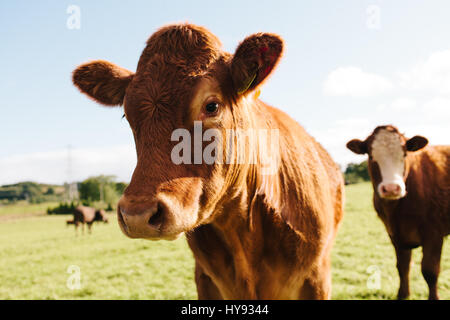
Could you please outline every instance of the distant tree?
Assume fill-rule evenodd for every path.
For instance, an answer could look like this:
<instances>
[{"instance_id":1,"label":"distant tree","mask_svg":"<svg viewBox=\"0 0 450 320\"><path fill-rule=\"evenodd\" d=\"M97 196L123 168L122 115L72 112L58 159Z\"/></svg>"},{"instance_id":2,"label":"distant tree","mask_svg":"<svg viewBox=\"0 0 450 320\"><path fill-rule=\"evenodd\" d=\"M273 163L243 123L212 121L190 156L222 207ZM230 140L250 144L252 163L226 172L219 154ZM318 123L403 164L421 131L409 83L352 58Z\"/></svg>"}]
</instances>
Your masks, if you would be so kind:
<instances>
[{"instance_id":1,"label":"distant tree","mask_svg":"<svg viewBox=\"0 0 450 320\"><path fill-rule=\"evenodd\" d=\"M5 199L9 201L23 200L27 200L31 202L39 202L43 200L43 193L41 187L38 183L32 182L23 182L11 185L7 185L0 187L0 200Z\"/></svg>"},{"instance_id":2,"label":"distant tree","mask_svg":"<svg viewBox=\"0 0 450 320\"><path fill-rule=\"evenodd\" d=\"M120 196L117 192L115 186L115 184L113 184L109 183L111 184L106 184L103 189L104 197L104 202L110 206L111 207L116 203L118 202Z\"/></svg>"},{"instance_id":3,"label":"distant tree","mask_svg":"<svg viewBox=\"0 0 450 320\"><path fill-rule=\"evenodd\" d=\"M370 177L368 171L368 166L367 161L364 161L358 164L352 163L348 164L344 174L346 184L351 184L366 181L370 181Z\"/></svg>"},{"instance_id":4,"label":"distant tree","mask_svg":"<svg viewBox=\"0 0 450 320\"><path fill-rule=\"evenodd\" d=\"M99 201L100 199L100 183L97 179L92 177L85 180L79 184L79 192L80 198L83 202L83 200L88 201Z\"/></svg>"},{"instance_id":5,"label":"distant tree","mask_svg":"<svg viewBox=\"0 0 450 320\"><path fill-rule=\"evenodd\" d=\"M45 195L54 195L55 193L55 191L53 187L49 187L45 193Z\"/></svg>"},{"instance_id":6,"label":"distant tree","mask_svg":"<svg viewBox=\"0 0 450 320\"><path fill-rule=\"evenodd\" d=\"M22 189L22 194L26 197L30 199L37 198L41 196L42 196L42 191L39 185L39 184L32 182L23 182L25 183L21 183Z\"/></svg>"},{"instance_id":7,"label":"distant tree","mask_svg":"<svg viewBox=\"0 0 450 320\"><path fill-rule=\"evenodd\" d=\"M43 184L32 182L22 182L20 183L0 186L0 202L5 203L10 203L20 200L24 200L32 203L53 202L60 201L71 202L66 197L69 186L67 183L63 186ZM123 182L115 183L115 176L109 176L102 175L98 176L92 177L78 183L79 197L79 202L88 205L98 201L102 202L100 206L110 205L111 207L115 207L120 196L123 192L127 185Z\"/></svg>"},{"instance_id":8,"label":"distant tree","mask_svg":"<svg viewBox=\"0 0 450 320\"><path fill-rule=\"evenodd\" d=\"M121 195L122 194L124 193L125 189L125 188L129 185L123 182L119 182L115 184L115 186L117 193Z\"/></svg>"},{"instance_id":9,"label":"distant tree","mask_svg":"<svg viewBox=\"0 0 450 320\"><path fill-rule=\"evenodd\" d=\"M120 183L115 183L115 176L106 176L102 175L100 176L91 177L78 184L79 188L80 199L82 203L89 204L96 201L100 201L103 202L111 207L115 206L121 194L118 190L123 190L126 186L126 184Z\"/></svg>"},{"instance_id":10,"label":"distant tree","mask_svg":"<svg viewBox=\"0 0 450 320\"><path fill-rule=\"evenodd\" d=\"M0 189L0 199L5 200L12 202L22 199L24 199L20 189L15 187L7 186L2 186Z\"/></svg>"}]
</instances>

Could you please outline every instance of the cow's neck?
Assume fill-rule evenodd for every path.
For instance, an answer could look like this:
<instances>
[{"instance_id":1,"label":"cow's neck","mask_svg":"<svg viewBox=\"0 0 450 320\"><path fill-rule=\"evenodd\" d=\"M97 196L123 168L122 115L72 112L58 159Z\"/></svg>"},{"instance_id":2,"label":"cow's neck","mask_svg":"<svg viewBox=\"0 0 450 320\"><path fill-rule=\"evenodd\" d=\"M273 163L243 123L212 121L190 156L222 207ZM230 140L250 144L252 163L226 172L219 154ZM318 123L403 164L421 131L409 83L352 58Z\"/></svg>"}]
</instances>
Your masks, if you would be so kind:
<instances>
[{"instance_id":1,"label":"cow's neck","mask_svg":"<svg viewBox=\"0 0 450 320\"><path fill-rule=\"evenodd\" d=\"M223 206L222 213L212 223L200 227L188 235L188 241L196 260L201 266L205 273L210 276L219 289L223 298L244 299L252 299L277 296L281 298L298 298L299 284L296 271L300 271L298 262L293 259L297 254L291 250L299 240L298 234L289 227L267 204L263 195L257 195L249 197L244 190L239 196ZM291 288L290 284L296 287Z\"/></svg>"},{"instance_id":2,"label":"cow's neck","mask_svg":"<svg viewBox=\"0 0 450 320\"><path fill-rule=\"evenodd\" d=\"M236 185L228 189L224 198L227 202L219 204L217 217L211 223L197 228L188 235L188 242L194 254L196 261L217 286L223 298L243 299L264 298L297 299L302 283L300 277L304 277L305 271L303 267L311 264L313 252L299 232L283 219L281 212L289 209L290 204L282 196L286 190L282 190L284 185L291 185L290 196L294 199L303 199L301 195L294 196L292 192L300 192L299 188L292 186L300 186L288 179L294 176L297 182L303 179L303 172L295 155L288 154L289 148L282 144L288 143L280 138L277 152L285 157L280 158L274 174L270 174L260 166L249 166L243 175L235 175L245 178L237 181ZM253 113L254 127L269 129L272 127L276 128L275 120L268 119L269 112ZM259 152L271 149L261 145L259 140L257 148L250 151L265 156ZM315 223L313 213L308 218L311 223ZM282 168L292 168L288 175ZM300 208L295 207L296 214L302 214ZM263 119L258 121L259 113ZM296 160L295 164L289 163ZM314 233L310 238L315 238Z\"/></svg>"},{"instance_id":3,"label":"cow's neck","mask_svg":"<svg viewBox=\"0 0 450 320\"><path fill-rule=\"evenodd\" d=\"M395 213L397 208L399 204L399 200L385 200L380 197L377 193L376 188L374 191L374 205L377 210L377 214L384 223L387 229L387 231L391 238L398 233Z\"/></svg>"},{"instance_id":4,"label":"cow's neck","mask_svg":"<svg viewBox=\"0 0 450 320\"><path fill-rule=\"evenodd\" d=\"M414 203L411 199L417 199L420 197L418 187L419 181L417 181L416 168L413 166L415 161L417 161L416 155L408 154L405 160L407 169L408 167L407 177L405 182L406 186L407 195L401 199L395 200L387 200L381 198L374 187L374 201L375 207L379 216L383 221L389 234L393 241L399 245L405 245L413 247L418 245L420 241L418 233L421 213Z\"/></svg>"}]
</instances>

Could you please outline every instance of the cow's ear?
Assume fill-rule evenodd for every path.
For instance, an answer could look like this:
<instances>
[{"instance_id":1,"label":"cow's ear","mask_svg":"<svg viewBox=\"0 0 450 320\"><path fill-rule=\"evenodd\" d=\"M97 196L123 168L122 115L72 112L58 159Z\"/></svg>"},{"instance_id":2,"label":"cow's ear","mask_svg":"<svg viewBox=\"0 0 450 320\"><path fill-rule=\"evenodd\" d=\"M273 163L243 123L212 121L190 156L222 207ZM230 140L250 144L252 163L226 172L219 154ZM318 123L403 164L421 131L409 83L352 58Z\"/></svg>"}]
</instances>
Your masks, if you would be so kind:
<instances>
[{"instance_id":1,"label":"cow's ear","mask_svg":"<svg viewBox=\"0 0 450 320\"><path fill-rule=\"evenodd\" d=\"M84 64L75 69L72 76L73 83L84 93L98 102L105 105L110 106L122 105L127 87L132 79L134 73L128 70L106 61L99 60Z\"/></svg>"},{"instance_id":2,"label":"cow's ear","mask_svg":"<svg viewBox=\"0 0 450 320\"><path fill-rule=\"evenodd\" d=\"M419 150L423 148L428 144L428 140L424 137L420 136L415 136L407 140L406 145L407 152L408 151L415 151Z\"/></svg>"},{"instance_id":3,"label":"cow's ear","mask_svg":"<svg viewBox=\"0 0 450 320\"><path fill-rule=\"evenodd\" d=\"M257 33L246 38L238 47L233 57L231 65L231 73L235 89L238 94L244 94L252 91L260 85L268 76L277 64L282 54L283 48L283 40L277 35L265 33Z\"/></svg>"},{"instance_id":4,"label":"cow's ear","mask_svg":"<svg viewBox=\"0 0 450 320\"><path fill-rule=\"evenodd\" d=\"M365 154L369 151L367 149L367 145L366 141L362 141L358 139L353 139L346 144L347 148L357 154Z\"/></svg>"}]
</instances>

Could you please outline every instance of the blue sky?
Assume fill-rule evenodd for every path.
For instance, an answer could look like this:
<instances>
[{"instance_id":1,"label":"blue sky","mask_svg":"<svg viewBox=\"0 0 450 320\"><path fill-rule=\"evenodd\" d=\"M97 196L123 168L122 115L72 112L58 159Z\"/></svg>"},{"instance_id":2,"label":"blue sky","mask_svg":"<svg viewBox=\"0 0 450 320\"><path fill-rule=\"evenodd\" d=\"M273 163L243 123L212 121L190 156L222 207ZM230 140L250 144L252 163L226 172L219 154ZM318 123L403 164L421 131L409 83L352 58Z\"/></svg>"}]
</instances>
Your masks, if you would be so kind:
<instances>
[{"instance_id":1,"label":"blue sky","mask_svg":"<svg viewBox=\"0 0 450 320\"><path fill-rule=\"evenodd\" d=\"M134 71L146 39L162 25L186 21L205 26L221 39L227 51L233 52L240 41L249 34L262 31L278 33L286 42L285 56L275 73L262 89L261 99L285 111L297 120L327 148L338 163L344 165L350 161L362 161L364 157L354 155L344 148L346 141L354 137L364 138L376 125L390 123L396 125L409 136L420 134L427 136L432 144L447 144L450 136L450 38L449 1L424 1L414 0L270 1L80 1L0 1L0 71L1 109L0 124L0 184L29 180L57 183L70 179L80 180L95 174L114 174L124 181L129 180L136 161L131 132L120 108L113 109L101 107L79 93L71 83L71 72L79 64L92 59L106 59ZM78 5L81 11L81 29L69 30L66 23L70 15L66 12L69 5ZM70 177L67 172L67 145L72 145L72 167Z\"/></svg>"}]
</instances>

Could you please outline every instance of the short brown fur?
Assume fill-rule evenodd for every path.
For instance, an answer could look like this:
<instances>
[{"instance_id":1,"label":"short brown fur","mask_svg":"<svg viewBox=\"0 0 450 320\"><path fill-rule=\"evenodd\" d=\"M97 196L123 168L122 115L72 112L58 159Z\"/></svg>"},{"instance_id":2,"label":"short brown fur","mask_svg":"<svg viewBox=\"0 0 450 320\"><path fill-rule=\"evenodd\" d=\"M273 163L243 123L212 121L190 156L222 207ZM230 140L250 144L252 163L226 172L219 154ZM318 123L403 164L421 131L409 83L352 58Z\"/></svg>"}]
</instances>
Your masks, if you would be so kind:
<instances>
[{"instance_id":1,"label":"short brown fur","mask_svg":"<svg viewBox=\"0 0 450 320\"><path fill-rule=\"evenodd\" d=\"M196 263L195 276L199 299L329 299L331 292L330 252L343 212L343 179L339 169L328 154L300 125L287 115L255 98L253 94L268 77L282 56L283 42L277 35L260 33L247 37L239 46L234 55L224 52L218 39L205 28L187 24L166 26L151 36L142 54L135 75L110 63L110 71L104 71L104 61L89 63L78 68L73 75L74 84L84 93L106 105L116 105L120 98L135 138L138 161L132 179L119 204L118 213L119 224L125 234L133 238L172 239L185 232ZM193 132L193 120L202 120L204 129L213 128L223 132L227 129L278 129L280 138L276 154L280 157L275 175L264 176L258 164L173 164L170 157L173 144L170 140L171 133L179 127ZM234 140L232 158L258 157L267 146L250 137L248 142L239 139ZM205 114L204 104L194 105L211 91L208 99L215 99L220 108L216 115ZM106 75L111 78L104 82Z\"/></svg>"}]
</instances>

